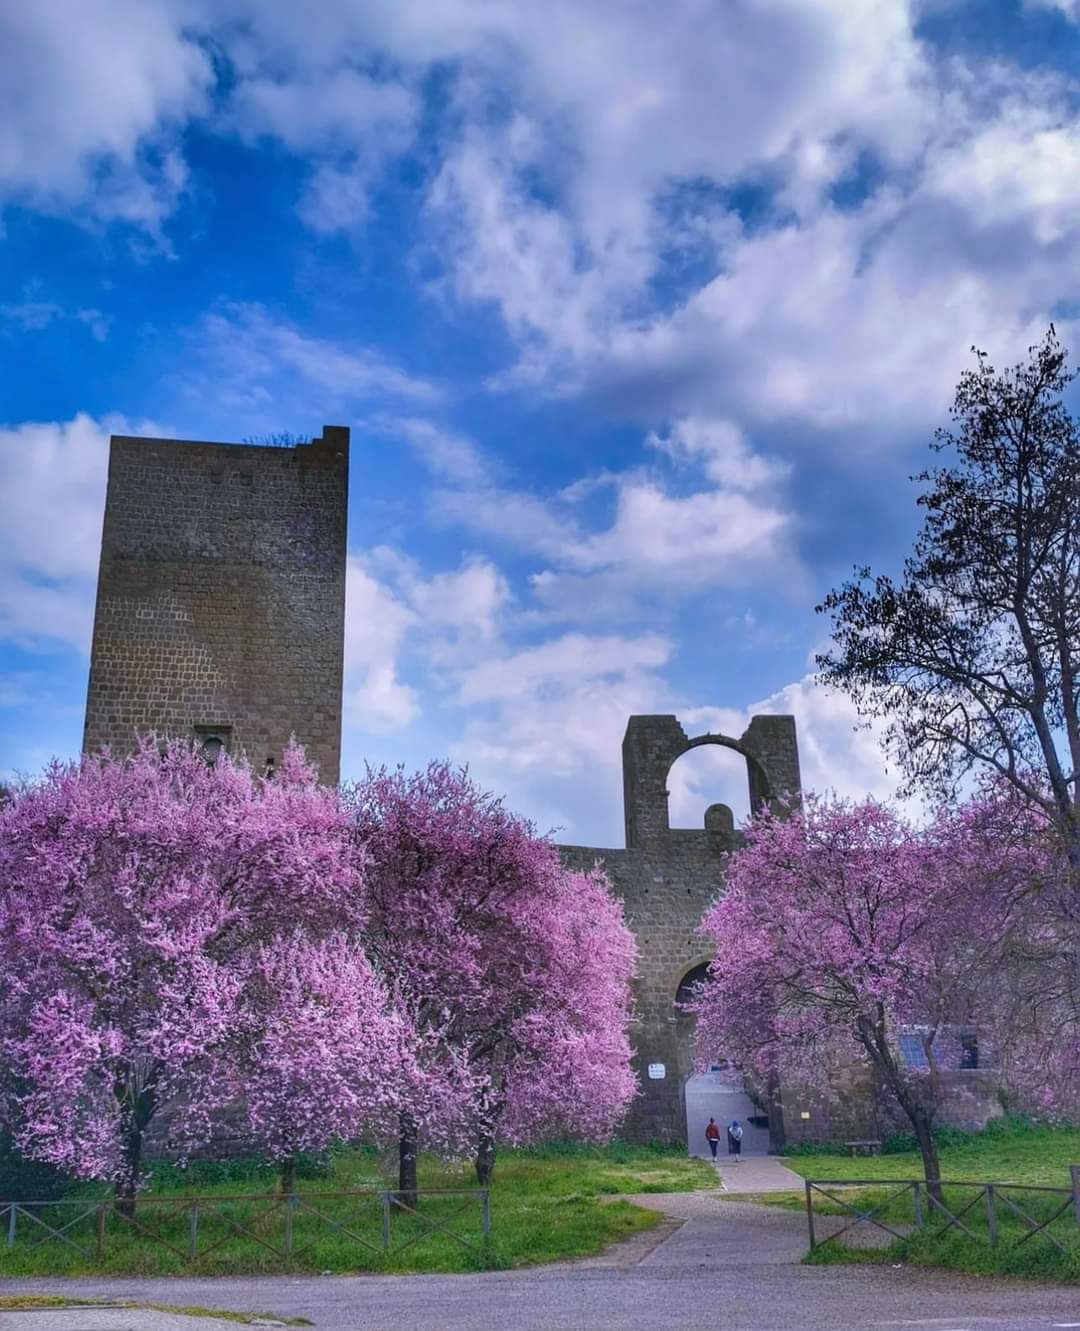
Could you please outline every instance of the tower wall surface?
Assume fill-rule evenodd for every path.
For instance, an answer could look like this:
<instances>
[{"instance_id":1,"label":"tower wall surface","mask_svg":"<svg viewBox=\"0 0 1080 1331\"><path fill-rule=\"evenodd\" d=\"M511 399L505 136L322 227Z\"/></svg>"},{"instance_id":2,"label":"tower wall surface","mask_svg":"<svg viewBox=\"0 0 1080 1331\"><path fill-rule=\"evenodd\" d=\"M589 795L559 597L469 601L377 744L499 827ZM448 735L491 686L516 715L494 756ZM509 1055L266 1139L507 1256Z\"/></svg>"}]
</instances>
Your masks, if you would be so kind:
<instances>
[{"instance_id":1,"label":"tower wall surface","mask_svg":"<svg viewBox=\"0 0 1080 1331\"><path fill-rule=\"evenodd\" d=\"M194 740L216 733L234 753L244 752L261 772L268 759L277 764L292 734L303 744L326 783L339 780L344 627L349 430L326 426L320 439L293 447L239 445L116 436L112 437L83 750L131 751L140 732Z\"/></svg>"}]
</instances>

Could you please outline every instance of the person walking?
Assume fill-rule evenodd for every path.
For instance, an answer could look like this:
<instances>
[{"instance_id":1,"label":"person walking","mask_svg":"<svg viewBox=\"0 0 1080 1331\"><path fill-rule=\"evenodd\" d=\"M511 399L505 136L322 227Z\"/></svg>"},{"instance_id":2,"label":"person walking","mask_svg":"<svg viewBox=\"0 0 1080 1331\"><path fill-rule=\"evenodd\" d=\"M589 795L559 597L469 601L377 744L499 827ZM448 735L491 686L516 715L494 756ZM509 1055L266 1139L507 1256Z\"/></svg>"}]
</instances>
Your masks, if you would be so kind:
<instances>
[{"instance_id":1,"label":"person walking","mask_svg":"<svg viewBox=\"0 0 1080 1331\"><path fill-rule=\"evenodd\" d=\"M712 1159L716 1161L720 1135L720 1130L714 1119L710 1117L708 1124L705 1130L705 1136L711 1151Z\"/></svg>"},{"instance_id":2,"label":"person walking","mask_svg":"<svg viewBox=\"0 0 1080 1331\"><path fill-rule=\"evenodd\" d=\"M734 1163L741 1163L741 1143L743 1136L743 1129L738 1120L733 1120L727 1130L729 1156L734 1156Z\"/></svg>"}]
</instances>

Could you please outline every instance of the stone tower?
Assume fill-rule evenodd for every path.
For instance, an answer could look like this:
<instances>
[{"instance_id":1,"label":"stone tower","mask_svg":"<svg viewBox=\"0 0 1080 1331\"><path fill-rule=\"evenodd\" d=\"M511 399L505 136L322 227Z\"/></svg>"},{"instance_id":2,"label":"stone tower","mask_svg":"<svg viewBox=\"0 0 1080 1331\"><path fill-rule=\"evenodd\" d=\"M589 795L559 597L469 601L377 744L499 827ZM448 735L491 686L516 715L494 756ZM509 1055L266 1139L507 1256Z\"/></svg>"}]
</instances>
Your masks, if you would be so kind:
<instances>
[{"instance_id":1,"label":"stone tower","mask_svg":"<svg viewBox=\"0 0 1080 1331\"><path fill-rule=\"evenodd\" d=\"M746 760L751 808L767 803L779 809L798 801L801 789L795 722L792 716L755 716L739 740L711 734L690 738L674 715L630 716L622 747L626 849L560 846L564 863L573 868L589 868L599 860L626 907L627 919L636 936L639 952L636 992L635 1064L642 1092L633 1106L625 1131L637 1140L685 1141L687 1134L686 1086L692 1075L691 1022L677 1006L710 957L697 931L702 915L723 886L726 857L737 843L731 810L721 804L709 807L701 829L671 829L669 822L667 778L674 761L693 748L710 743L733 749ZM762 1144L778 1145L784 1132L780 1102L775 1103L762 1132Z\"/></svg>"},{"instance_id":2,"label":"stone tower","mask_svg":"<svg viewBox=\"0 0 1080 1331\"><path fill-rule=\"evenodd\" d=\"M115 753L131 750L137 734L149 732L188 739L213 754L221 748L247 755L260 772L278 763L291 735L296 735L328 784L339 780L343 667L349 429L327 426L319 439L292 447L226 444L117 436L112 437L83 746L89 752L109 744Z\"/></svg>"}]
</instances>

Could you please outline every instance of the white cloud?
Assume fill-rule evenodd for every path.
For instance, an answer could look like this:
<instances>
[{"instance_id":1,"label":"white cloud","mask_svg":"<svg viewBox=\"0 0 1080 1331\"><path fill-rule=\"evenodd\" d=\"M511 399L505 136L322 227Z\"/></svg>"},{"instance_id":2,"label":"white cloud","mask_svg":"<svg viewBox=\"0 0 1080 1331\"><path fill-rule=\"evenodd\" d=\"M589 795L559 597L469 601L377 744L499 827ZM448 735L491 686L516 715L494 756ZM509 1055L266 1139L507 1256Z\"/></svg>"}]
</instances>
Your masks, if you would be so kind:
<instances>
[{"instance_id":1,"label":"white cloud","mask_svg":"<svg viewBox=\"0 0 1080 1331\"><path fill-rule=\"evenodd\" d=\"M495 469L475 443L464 435L420 417L403 417L382 413L366 419L362 424L365 429L393 439L404 440L433 474L456 484L473 485L487 483Z\"/></svg>"},{"instance_id":2,"label":"white cloud","mask_svg":"<svg viewBox=\"0 0 1080 1331\"><path fill-rule=\"evenodd\" d=\"M31 4L4 5L0 11L0 48L5 52L5 75L0 88L0 189L6 198L48 211L81 209L91 216L123 219L155 230L170 211L186 181L186 171L172 144L177 127L204 110L212 72L209 58L168 5L146 5L137 0L92 0L74 5L58 0L37 0Z\"/></svg>"},{"instance_id":3,"label":"white cloud","mask_svg":"<svg viewBox=\"0 0 1080 1331\"><path fill-rule=\"evenodd\" d=\"M392 364L375 348L335 341L306 333L288 319L277 319L258 303L227 303L205 317L191 333L192 360L181 376L182 388L204 413L221 410L232 415L243 415L253 432L281 429L281 412L287 405L292 419L325 420L327 412L352 410L357 404L399 400L428 403L439 400L440 391L431 383Z\"/></svg>"},{"instance_id":4,"label":"white cloud","mask_svg":"<svg viewBox=\"0 0 1080 1331\"><path fill-rule=\"evenodd\" d=\"M776 483L787 475L789 467L781 461L757 454L751 449L741 429L732 421L684 417L675 421L666 434L651 432L646 443L677 461L688 461L700 464L707 478L733 491L752 491Z\"/></svg>"},{"instance_id":5,"label":"white cloud","mask_svg":"<svg viewBox=\"0 0 1080 1331\"><path fill-rule=\"evenodd\" d=\"M18 304L7 304L0 306L0 317L18 324L25 331L40 331L48 327L52 322L63 314L62 308L53 302L37 301L25 301Z\"/></svg>"},{"instance_id":6,"label":"white cloud","mask_svg":"<svg viewBox=\"0 0 1080 1331\"><path fill-rule=\"evenodd\" d=\"M369 194L387 160L405 150L412 142L420 107L416 93L399 83L376 80L352 68L343 67L285 79L260 75L240 81L231 112L245 137L274 136L293 151L310 155L316 164L300 204L301 218L316 233L359 229L369 216Z\"/></svg>"},{"instance_id":7,"label":"white cloud","mask_svg":"<svg viewBox=\"0 0 1080 1331\"><path fill-rule=\"evenodd\" d=\"M6 320L27 332L44 331L56 321L65 318L67 313L64 308L55 302L27 299L20 303L0 305L0 320ZM93 308L79 308L69 314L71 318L87 327L96 341L104 341L108 335L111 319L101 311Z\"/></svg>"},{"instance_id":8,"label":"white cloud","mask_svg":"<svg viewBox=\"0 0 1080 1331\"><path fill-rule=\"evenodd\" d=\"M425 575L414 561L385 546L349 557L347 576L345 661L346 724L375 734L403 729L419 717L425 700L432 703L441 683L453 685L476 660L499 649L503 615L511 597L505 580L490 562L478 559L465 560L459 569ZM421 683L409 683L402 677L410 666Z\"/></svg>"},{"instance_id":9,"label":"white cloud","mask_svg":"<svg viewBox=\"0 0 1080 1331\"><path fill-rule=\"evenodd\" d=\"M418 622L415 613L375 578L358 558L350 557L347 570L346 597L344 706L346 724L377 732L399 728L409 723L420 713L418 691L398 679L397 664L406 634Z\"/></svg>"},{"instance_id":10,"label":"white cloud","mask_svg":"<svg viewBox=\"0 0 1080 1331\"><path fill-rule=\"evenodd\" d=\"M30 646L69 645L85 651L89 646L104 507L109 433L162 433L149 421L134 425L117 416L97 421L81 413L69 422L31 422L0 429L0 491L5 497L4 541L0 542L0 638Z\"/></svg>"},{"instance_id":11,"label":"white cloud","mask_svg":"<svg viewBox=\"0 0 1080 1331\"><path fill-rule=\"evenodd\" d=\"M688 494L670 493L659 481L637 472L605 475L602 482L614 491L614 511L607 525L589 528L576 508L582 487L572 487L548 499L528 492L492 488L436 491L433 504L438 517L472 532L542 557L547 565L530 575L529 586L545 614L594 621L599 615L610 620L628 619L659 594L669 602L709 587L740 586L783 563L789 588L796 587L803 575L792 541L793 515L784 504L764 493L750 495L743 491L783 473L781 468L746 452L735 488L702 490ZM713 456L711 466L736 467L731 456L721 463Z\"/></svg>"},{"instance_id":12,"label":"white cloud","mask_svg":"<svg viewBox=\"0 0 1080 1331\"><path fill-rule=\"evenodd\" d=\"M1080 0L1024 0L1031 8L1041 8L1056 9L1072 20L1080 22Z\"/></svg>"},{"instance_id":13,"label":"white cloud","mask_svg":"<svg viewBox=\"0 0 1080 1331\"><path fill-rule=\"evenodd\" d=\"M560 840L587 843L603 829L610 829L609 844L622 820L618 755L627 717L632 713L665 710L671 694L661 672L671 659L672 644L657 635L607 636L575 633L503 654L462 675L461 698L468 707L463 734L451 747L452 756L467 763L480 783L506 794L511 805L529 815L543 831L558 827Z\"/></svg>"},{"instance_id":14,"label":"white cloud","mask_svg":"<svg viewBox=\"0 0 1080 1331\"><path fill-rule=\"evenodd\" d=\"M586 679L594 681L622 676L630 672L655 669L665 664L671 656L672 644L657 634L635 639L616 636L595 636L571 633L510 655L491 659L467 671L462 678L460 695L463 702L508 702L532 697L551 688L562 689Z\"/></svg>"}]
</instances>

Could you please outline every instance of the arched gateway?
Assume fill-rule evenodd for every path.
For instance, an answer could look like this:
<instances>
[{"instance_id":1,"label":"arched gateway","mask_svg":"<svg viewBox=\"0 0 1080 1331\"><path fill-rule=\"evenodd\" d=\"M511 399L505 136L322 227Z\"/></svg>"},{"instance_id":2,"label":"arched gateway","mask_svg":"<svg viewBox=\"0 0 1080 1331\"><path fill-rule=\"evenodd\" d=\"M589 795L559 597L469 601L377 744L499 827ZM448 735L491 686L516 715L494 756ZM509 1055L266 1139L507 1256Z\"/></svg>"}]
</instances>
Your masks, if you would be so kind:
<instances>
[{"instance_id":1,"label":"arched gateway","mask_svg":"<svg viewBox=\"0 0 1080 1331\"><path fill-rule=\"evenodd\" d=\"M703 973L706 958L697 930L704 910L722 889L726 858L739 839L725 805L709 806L701 829L671 829L669 821L667 780L672 764L683 754L702 744L718 744L734 750L746 759L751 809L766 803L781 811L799 799L801 787L794 717L756 715L740 739L708 734L690 738L674 715L631 716L623 742L623 764L626 849L561 846L563 861L574 868L589 868L599 859L623 901L638 943L637 1020L634 1032L635 1062L642 1087L625 1129L636 1140L690 1141L692 1150L705 1144L693 1142L697 1115L717 1116L735 1107L754 1112L746 1148L780 1147L785 1129L779 1101L769 1110L761 1096L755 1105L735 1075L723 1068L694 1076L691 1049L693 1018L679 1007L687 992L686 981Z\"/></svg>"}]
</instances>

